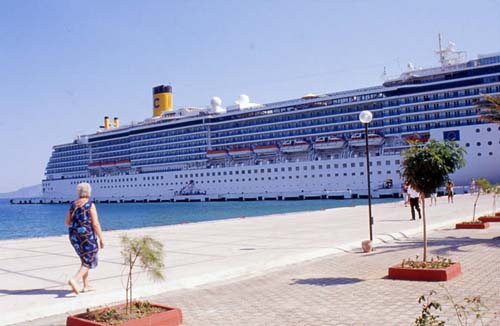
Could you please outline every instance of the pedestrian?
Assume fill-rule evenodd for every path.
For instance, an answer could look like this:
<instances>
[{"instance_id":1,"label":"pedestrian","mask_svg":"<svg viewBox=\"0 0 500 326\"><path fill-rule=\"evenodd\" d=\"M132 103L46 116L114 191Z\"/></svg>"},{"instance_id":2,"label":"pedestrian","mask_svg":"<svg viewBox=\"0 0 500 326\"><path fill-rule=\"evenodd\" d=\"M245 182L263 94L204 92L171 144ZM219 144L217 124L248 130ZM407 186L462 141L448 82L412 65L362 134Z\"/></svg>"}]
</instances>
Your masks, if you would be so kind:
<instances>
[{"instance_id":1,"label":"pedestrian","mask_svg":"<svg viewBox=\"0 0 500 326\"><path fill-rule=\"evenodd\" d=\"M411 185L408 185L407 191L408 193L409 200L412 218L411 220L415 220L415 210L417 210L419 217L420 220L421 218L421 213L419 205L420 195L420 193L414 189Z\"/></svg>"},{"instance_id":2,"label":"pedestrian","mask_svg":"<svg viewBox=\"0 0 500 326\"><path fill-rule=\"evenodd\" d=\"M437 193L435 189L432 194L431 192L430 199L430 206L432 206L434 202L434 207L435 206L437 206Z\"/></svg>"},{"instance_id":3,"label":"pedestrian","mask_svg":"<svg viewBox=\"0 0 500 326\"><path fill-rule=\"evenodd\" d=\"M476 188L476 182L474 178L472 178L471 181L470 187L469 191L472 196L475 192Z\"/></svg>"},{"instance_id":4,"label":"pedestrian","mask_svg":"<svg viewBox=\"0 0 500 326\"><path fill-rule=\"evenodd\" d=\"M453 203L454 189L454 183L450 180L447 182L446 189L448 199L448 203Z\"/></svg>"},{"instance_id":5,"label":"pedestrian","mask_svg":"<svg viewBox=\"0 0 500 326\"><path fill-rule=\"evenodd\" d=\"M89 270L97 267L97 255L100 248L104 248L104 242L95 204L90 201L91 191L91 186L87 183L81 183L77 185L78 199L72 202L66 217L66 225L68 228L70 241L81 261L81 265L78 271L73 278L67 281L75 295L80 292L77 287L77 282L82 278L83 284L82 292L88 292L94 289L90 287L88 278L89 274Z\"/></svg>"},{"instance_id":6,"label":"pedestrian","mask_svg":"<svg viewBox=\"0 0 500 326\"><path fill-rule=\"evenodd\" d=\"M408 196L407 192L408 184L407 182L403 182L401 186L401 193L404 199L404 206L407 207L408 201Z\"/></svg>"}]
</instances>

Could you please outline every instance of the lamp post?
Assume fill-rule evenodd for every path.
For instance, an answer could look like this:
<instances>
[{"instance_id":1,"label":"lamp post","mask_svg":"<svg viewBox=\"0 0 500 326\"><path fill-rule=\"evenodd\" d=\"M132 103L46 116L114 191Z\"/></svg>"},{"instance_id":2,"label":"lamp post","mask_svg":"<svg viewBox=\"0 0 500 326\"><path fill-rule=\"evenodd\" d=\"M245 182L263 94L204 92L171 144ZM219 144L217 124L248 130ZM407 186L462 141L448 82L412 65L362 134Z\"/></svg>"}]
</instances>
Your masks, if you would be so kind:
<instances>
[{"instance_id":1,"label":"lamp post","mask_svg":"<svg viewBox=\"0 0 500 326\"><path fill-rule=\"evenodd\" d=\"M373 234L372 230L373 220L371 208L371 195L370 172L370 163L369 159L368 140L368 125L372 120L373 116L371 112L366 110L359 113L359 119L361 123L363 123L365 130L365 140L366 162L367 177L368 187L368 208L369 222L370 242L373 241Z\"/></svg>"}]
</instances>

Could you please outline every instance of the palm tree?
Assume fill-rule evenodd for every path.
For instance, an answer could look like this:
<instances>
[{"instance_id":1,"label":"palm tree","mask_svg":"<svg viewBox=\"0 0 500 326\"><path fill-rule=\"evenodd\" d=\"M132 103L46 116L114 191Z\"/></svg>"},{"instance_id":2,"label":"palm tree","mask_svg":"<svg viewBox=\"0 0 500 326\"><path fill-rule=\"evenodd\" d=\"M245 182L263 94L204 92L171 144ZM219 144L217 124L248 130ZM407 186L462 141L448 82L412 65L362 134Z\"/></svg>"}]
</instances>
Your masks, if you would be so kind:
<instances>
[{"instance_id":1,"label":"palm tree","mask_svg":"<svg viewBox=\"0 0 500 326\"><path fill-rule=\"evenodd\" d=\"M500 97L483 94L481 95L482 99L478 105L481 115L480 119L486 121L495 123L500 124Z\"/></svg>"}]
</instances>

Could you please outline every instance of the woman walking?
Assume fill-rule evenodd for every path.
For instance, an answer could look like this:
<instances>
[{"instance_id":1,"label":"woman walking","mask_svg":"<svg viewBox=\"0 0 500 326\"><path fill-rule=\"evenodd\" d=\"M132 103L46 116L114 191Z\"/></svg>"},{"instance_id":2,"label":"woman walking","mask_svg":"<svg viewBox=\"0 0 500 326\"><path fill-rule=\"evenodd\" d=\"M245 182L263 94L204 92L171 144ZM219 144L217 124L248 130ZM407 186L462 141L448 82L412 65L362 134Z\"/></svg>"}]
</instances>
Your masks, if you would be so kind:
<instances>
[{"instance_id":1,"label":"woman walking","mask_svg":"<svg viewBox=\"0 0 500 326\"><path fill-rule=\"evenodd\" d=\"M91 187L89 183L81 183L77 185L78 199L72 202L66 217L66 225L68 228L70 241L81 261L81 267L72 279L69 280L68 283L75 294L80 292L77 287L77 282L82 278L83 284L82 292L86 292L94 290L90 287L88 278L90 269L97 267L97 256L99 248L104 248L104 243L95 205L90 201Z\"/></svg>"}]
</instances>

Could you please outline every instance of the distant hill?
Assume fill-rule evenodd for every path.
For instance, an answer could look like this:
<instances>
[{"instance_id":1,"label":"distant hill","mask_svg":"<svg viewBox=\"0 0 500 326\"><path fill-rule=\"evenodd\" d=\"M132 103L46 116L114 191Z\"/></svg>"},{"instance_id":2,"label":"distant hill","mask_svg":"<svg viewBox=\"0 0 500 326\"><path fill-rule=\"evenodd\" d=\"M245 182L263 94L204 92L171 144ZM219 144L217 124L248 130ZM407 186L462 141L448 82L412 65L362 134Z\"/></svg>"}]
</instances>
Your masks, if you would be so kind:
<instances>
[{"instance_id":1,"label":"distant hill","mask_svg":"<svg viewBox=\"0 0 500 326\"><path fill-rule=\"evenodd\" d=\"M42 194L42 186L43 185L39 184L38 185L30 186L21 188L16 191L5 193L0 193L0 198L5 199L5 198L9 199L16 198L25 198L40 197Z\"/></svg>"}]
</instances>

